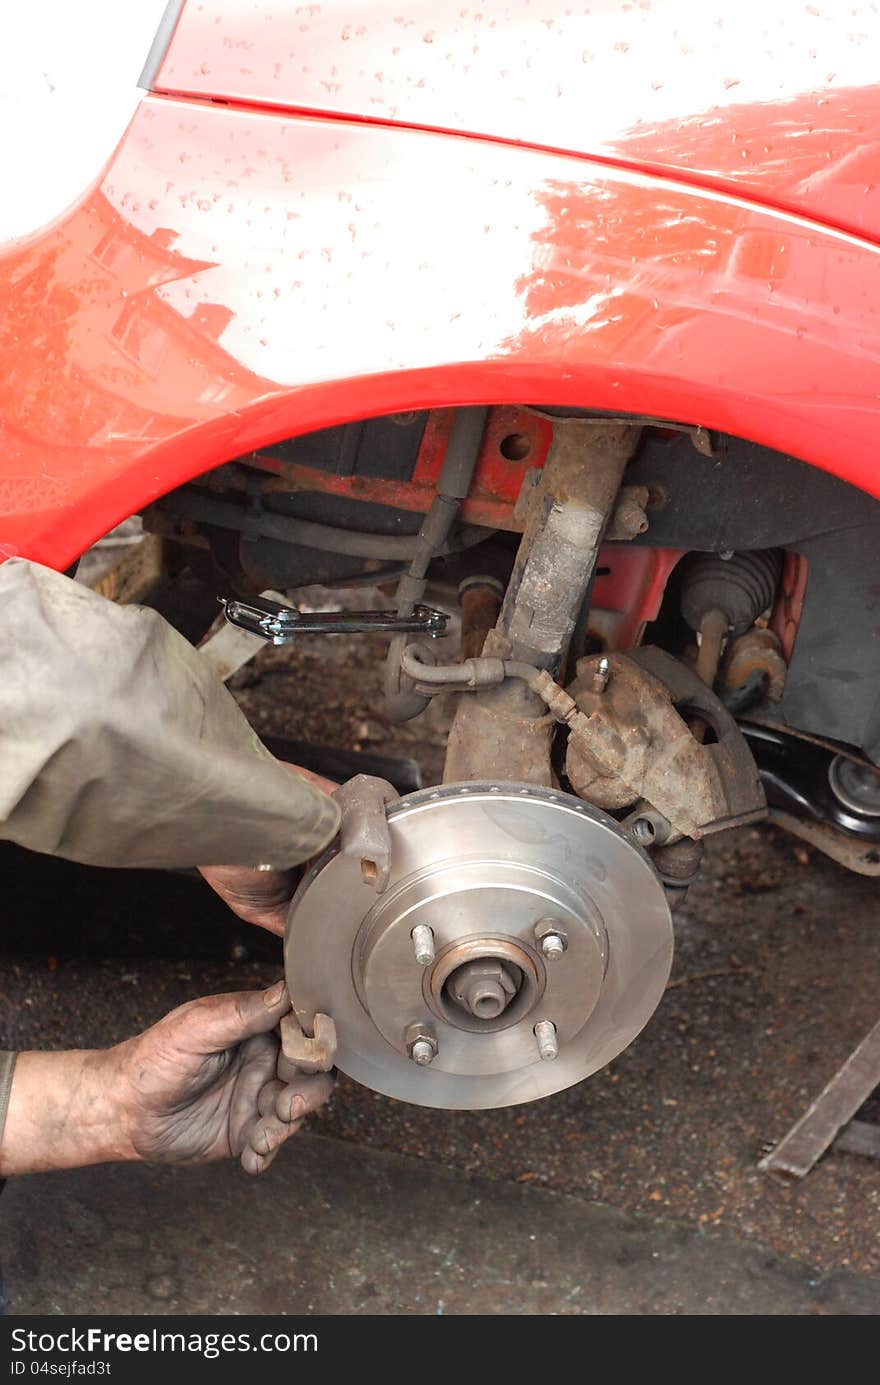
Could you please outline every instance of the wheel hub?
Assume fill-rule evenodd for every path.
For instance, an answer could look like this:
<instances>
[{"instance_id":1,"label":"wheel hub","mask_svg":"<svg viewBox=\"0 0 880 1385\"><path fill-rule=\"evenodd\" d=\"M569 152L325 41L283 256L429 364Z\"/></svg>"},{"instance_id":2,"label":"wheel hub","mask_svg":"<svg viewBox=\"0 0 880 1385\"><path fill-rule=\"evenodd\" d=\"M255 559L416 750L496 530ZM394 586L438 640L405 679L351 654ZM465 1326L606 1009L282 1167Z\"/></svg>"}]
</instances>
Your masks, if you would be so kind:
<instances>
[{"instance_id":1,"label":"wheel hub","mask_svg":"<svg viewBox=\"0 0 880 1385\"><path fill-rule=\"evenodd\" d=\"M615 821L573 797L533 786L466 784L423 791L400 799L388 808L393 861L388 886L379 898L363 878L358 862L333 850L305 877L291 908L284 950L287 979L297 1016L306 1028L318 1011L334 1016L339 1040L337 1063L342 1071L381 1093L418 1104L453 1109L498 1107L532 1100L575 1084L614 1058L641 1030L663 993L671 964L673 930L663 888L647 857L623 837Z\"/></svg>"}]
</instances>

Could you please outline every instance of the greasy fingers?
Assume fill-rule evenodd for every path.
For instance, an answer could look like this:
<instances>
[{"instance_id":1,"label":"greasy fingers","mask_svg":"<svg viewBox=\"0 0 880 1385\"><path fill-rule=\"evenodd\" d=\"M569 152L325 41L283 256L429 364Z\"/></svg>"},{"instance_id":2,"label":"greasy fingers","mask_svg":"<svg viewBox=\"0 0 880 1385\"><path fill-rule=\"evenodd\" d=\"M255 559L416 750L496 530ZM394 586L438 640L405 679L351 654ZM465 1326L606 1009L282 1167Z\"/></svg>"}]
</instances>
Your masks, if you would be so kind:
<instances>
[{"instance_id":1,"label":"greasy fingers","mask_svg":"<svg viewBox=\"0 0 880 1385\"><path fill-rule=\"evenodd\" d=\"M248 1144L249 1133L260 1110L261 1093L266 1085L276 1083L275 1068L278 1052L278 1043L276 1035L256 1035L241 1046L241 1067L229 1100L228 1121L228 1136L230 1153L237 1158Z\"/></svg>"},{"instance_id":2,"label":"greasy fingers","mask_svg":"<svg viewBox=\"0 0 880 1385\"><path fill-rule=\"evenodd\" d=\"M246 1142L240 1157L241 1166L246 1173L253 1175L261 1173L270 1166L282 1144L292 1135L299 1131L303 1121L283 1122L271 1115L265 1117L261 1116L253 1121L247 1133Z\"/></svg>"},{"instance_id":3,"label":"greasy fingers","mask_svg":"<svg viewBox=\"0 0 880 1385\"><path fill-rule=\"evenodd\" d=\"M304 1075L297 1073L293 1081L287 1082L274 1078L264 1083L256 1097L257 1117L250 1122L243 1134L244 1147L241 1152L241 1164L245 1172L254 1175L265 1171L270 1165L282 1144L300 1129L306 1115L317 1110L332 1093L333 1081L329 1074Z\"/></svg>"},{"instance_id":4,"label":"greasy fingers","mask_svg":"<svg viewBox=\"0 0 880 1385\"><path fill-rule=\"evenodd\" d=\"M276 1116L276 1102L285 1085L276 1076L264 1082L258 1093L256 1106L260 1117Z\"/></svg>"},{"instance_id":5,"label":"greasy fingers","mask_svg":"<svg viewBox=\"0 0 880 1385\"><path fill-rule=\"evenodd\" d=\"M302 1121L286 1122L279 1121L275 1116L262 1117L255 1122L248 1139L248 1145L257 1155L264 1157L275 1152L287 1138L301 1127Z\"/></svg>"},{"instance_id":6,"label":"greasy fingers","mask_svg":"<svg viewBox=\"0 0 880 1385\"><path fill-rule=\"evenodd\" d=\"M317 1111L328 1099L332 1093L334 1084L332 1075L324 1073L312 1075L299 1074L285 1084L275 1098L275 1112L282 1121L298 1120L307 1114Z\"/></svg>"},{"instance_id":7,"label":"greasy fingers","mask_svg":"<svg viewBox=\"0 0 880 1385\"><path fill-rule=\"evenodd\" d=\"M241 1166L245 1173L252 1176L258 1175L266 1171L275 1160L281 1147L280 1145L267 1155L262 1155L249 1145L241 1156ZM300 1123L297 1123L289 1128L289 1134L294 1134L298 1131Z\"/></svg>"},{"instance_id":8,"label":"greasy fingers","mask_svg":"<svg viewBox=\"0 0 880 1385\"><path fill-rule=\"evenodd\" d=\"M191 1002L171 1014L166 1020L173 1022L181 1039L185 1038L188 1048L206 1053L219 1052L237 1045L257 1035L271 1033L291 1007L284 982L280 981L264 991L246 991L210 996Z\"/></svg>"}]
</instances>

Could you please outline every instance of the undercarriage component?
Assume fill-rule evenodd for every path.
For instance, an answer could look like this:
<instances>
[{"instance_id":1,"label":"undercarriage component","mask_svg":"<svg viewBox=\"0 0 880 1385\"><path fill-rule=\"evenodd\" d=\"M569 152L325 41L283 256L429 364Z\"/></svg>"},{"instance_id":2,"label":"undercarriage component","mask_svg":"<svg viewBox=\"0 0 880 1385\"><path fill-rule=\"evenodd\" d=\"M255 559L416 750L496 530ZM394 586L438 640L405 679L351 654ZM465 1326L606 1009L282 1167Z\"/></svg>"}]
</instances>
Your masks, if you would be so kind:
<instances>
[{"instance_id":1,"label":"undercarriage component","mask_svg":"<svg viewBox=\"0 0 880 1385\"><path fill-rule=\"evenodd\" d=\"M415 793L387 807L392 861L386 890L378 898L355 858L332 848L304 879L291 906L285 941L285 968L295 1014L303 1030L310 1031L316 1013L333 1015L338 1035L336 1063L345 1073L381 1093L423 1105L449 1109L489 1109L533 1100L577 1083L614 1058L645 1025L665 989L672 957L671 919L663 888L650 862L611 819L568 795L527 785L467 783Z\"/></svg>"},{"instance_id":2,"label":"undercarriage component","mask_svg":"<svg viewBox=\"0 0 880 1385\"><path fill-rule=\"evenodd\" d=\"M742 727L758 766L771 810L782 812L797 820L822 825L842 837L880 846L880 771L855 755L787 733L780 728L743 722Z\"/></svg>"},{"instance_id":3,"label":"undercarriage component","mask_svg":"<svg viewBox=\"0 0 880 1385\"><path fill-rule=\"evenodd\" d=\"M694 670L660 649L644 647L629 654L586 658L577 664L577 678L567 691L581 714L565 718L571 730L566 756L566 774L578 795L605 809L622 809L644 800L665 817L678 834L694 838L763 816L767 806L752 755L733 718ZM695 717L711 730L713 738L698 739L687 722ZM603 661L611 668L603 687L597 690L597 680Z\"/></svg>"},{"instance_id":4,"label":"undercarriage component","mask_svg":"<svg viewBox=\"0 0 880 1385\"><path fill-rule=\"evenodd\" d=\"M505 718L511 734L534 728L536 736L551 735L554 722L567 726L569 734L565 765L569 780L579 796L609 812L637 805L622 826L640 845L665 844L683 836L699 839L708 833L754 821L766 814L766 800L752 755L731 714L695 671L665 651L646 647L628 655L595 656L578 661L578 676L568 691L559 686L547 671L517 660L480 656L459 664L433 665L427 646L413 645L403 655L403 667L417 692L431 695L446 689L469 690L469 697L480 696L481 689L508 688L519 683L548 709L546 717ZM505 743L500 737L504 722L484 720L499 736L489 747L502 767L506 756L522 752L521 742Z\"/></svg>"},{"instance_id":5,"label":"undercarriage component","mask_svg":"<svg viewBox=\"0 0 880 1385\"><path fill-rule=\"evenodd\" d=\"M871 877L880 877L880 846L870 841L841 832L827 823L799 817L772 806L768 813L768 820L774 825L805 842L853 873Z\"/></svg>"},{"instance_id":6,"label":"undercarriage component","mask_svg":"<svg viewBox=\"0 0 880 1385\"><path fill-rule=\"evenodd\" d=\"M460 651L462 660L480 655L487 637L496 624L504 594L504 585L496 578L490 575L476 574L464 579L459 586L461 621Z\"/></svg>"},{"instance_id":7,"label":"undercarriage component","mask_svg":"<svg viewBox=\"0 0 880 1385\"><path fill-rule=\"evenodd\" d=\"M396 595L396 609L401 618L409 617L425 594L429 566L446 542L462 503L469 491L489 411L484 408L458 409L454 414L446 454L437 485L437 491L423 520L409 568L399 579ZM408 720L425 708L425 700L415 695L401 672L401 660L407 641L405 634L399 634L390 644L386 662L385 701L388 716L395 721Z\"/></svg>"},{"instance_id":8,"label":"undercarriage component","mask_svg":"<svg viewBox=\"0 0 880 1385\"><path fill-rule=\"evenodd\" d=\"M721 672L721 684L725 705L735 714L739 714L764 701L778 703L783 695L787 670L779 637L773 629L754 628L731 641L726 653Z\"/></svg>"},{"instance_id":9,"label":"undercarriage component","mask_svg":"<svg viewBox=\"0 0 880 1385\"><path fill-rule=\"evenodd\" d=\"M201 488L194 485L173 492L157 506L160 514L233 531L250 540L274 540L323 552L378 561L396 562L411 561L419 551L419 536L363 532L342 526L337 527L303 519L276 509L249 509L231 502L217 499ZM453 538L447 537L437 551L443 553L458 552L489 537L492 531L478 526L463 526ZM157 528L149 514L145 522L149 529Z\"/></svg>"},{"instance_id":10,"label":"undercarriage component","mask_svg":"<svg viewBox=\"0 0 880 1385\"><path fill-rule=\"evenodd\" d=\"M768 800L770 821L855 873L873 877L880 876L880 772L850 752L804 737L789 734L779 727L742 722L742 727L756 760Z\"/></svg>"},{"instance_id":11,"label":"undercarriage component","mask_svg":"<svg viewBox=\"0 0 880 1385\"><path fill-rule=\"evenodd\" d=\"M712 608L703 615L698 628L699 646L694 668L697 675L710 689L714 687L727 635L730 628L726 614L717 608Z\"/></svg>"},{"instance_id":12,"label":"undercarriage component","mask_svg":"<svg viewBox=\"0 0 880 1385\"><path fill-rule=\"evenodd\" d=\"M772 607L782 568L781 554L773 550L761 552L725 552L721 554L695 554L685 561L681 594L682 615L700 639L695 668L698 675L711 688L715 684L725 644L730 637L745 636L762 613Z\"/></svg>"},{"instance_id":13,"label":"undercarriage component","mask_svg":"<svg viewBox=\"0 0 880 1385\"><path fill-rule=\"evenodd\" d=\"M743 634L773 602L782 567L781 555L775 550L750 552L729 552L724 555L708 554L694 554L685 561L681 594L682 613L693 630L699 631L708 612L718 611L724 616L728 633L733 636Z\"/></svg>"},{"instance_id":14,"label":"undercarriage component","mask_svg":"<svg viewBox=\"0 0 880 1385\"><path fill-rule=\"evenodd\" d=\"M615 505L624 470L638 442L640 429L593 419L571 418L556 421L549 456L532 489L521 498L524 522L523 536L495 629L484 639L484 657L518 661L557 675L562 666L595 569L599 549ZM551 784L550 747L553 723L536 695L521 681L508 680L500 686L460 701L448 740L444 781L472 778Z\"/></svg>"},{"instance_id":15,"label":"undercarriage component","mask_svg":"<svg viewBox=\"0 0 880 1385\"><path fill-rule=\"evenodd\" d=\"M873 767L838 754L831 762L828 768L829 785L833 795L839 805L850 813L856 815L860 820L880 818L880 771Z\"/></svg>"},{"instance_id":16,"label":"undercarriage component","mask_svg":"<svg viewBox=\"0 0 880 1385\"><path fill-rule=\"evenodd\" d=\"M688 838L683 838L679 841L668 845L661 845L652 852L652 862L664 886L671 908L674 914L684 901L690 886L695 881L700 869L705 843Z\"/></svg>"},{"instance_id":17,"label":"undercarriage component","mask_svg":"<svg viewBox=\"0 0 880 1385\"><path fill-rule=\"evenodd\" d=\"M650 503L650 490L644 486L622 486L618 495L616 504L606 532L607 541L629 542L649 530L649 521L647 513Z\"/></svg>"}]
</instances>

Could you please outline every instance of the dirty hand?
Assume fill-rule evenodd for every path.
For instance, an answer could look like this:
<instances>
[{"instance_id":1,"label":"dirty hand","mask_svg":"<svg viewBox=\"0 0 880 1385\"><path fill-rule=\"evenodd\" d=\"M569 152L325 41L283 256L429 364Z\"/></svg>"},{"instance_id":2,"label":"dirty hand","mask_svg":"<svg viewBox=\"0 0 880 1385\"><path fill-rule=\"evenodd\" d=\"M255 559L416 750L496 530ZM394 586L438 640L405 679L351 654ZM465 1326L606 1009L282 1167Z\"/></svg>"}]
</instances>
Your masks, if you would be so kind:
<instances>
[{"instance_id":1,"label":"dirty hand","mask_svg":"<svg viewBox=\"0 0 880 1385\"><path fill-rule=\"evenodd\" d=\"M200 872L205 880L240 919L283 936L288 909L299 877L299 871L264 870L242 866L201 866ZM337 790L338 785L299 766L286 765L292 772L308 779L318 788L330 796Z\"/></svg>"},{"instance_id":2,"label":"dirty hand","mask_svg":"<svg viewBox=\"0 0 880 1385\"><path fill-rule=\"evenodd\" d=\"M330 1075L302 1076L282 1056L275 1030L291 1005L282 981L268 990L211 996L181 1006L140 1035L109 1049L18 1053L0 1148L0 1177L115 1161L142 1161L189 1164L229 1157L239 1158L247 1173L258 1173L269 1166L283 1141L298 1129L304 1115L319 1108L333 1089Z\"/></svg>"},{"instance_id":3,"label":"dirty hand","mask_svg":"<svg viewBox=\"0 0 880 1385\"><path fill-rule=\"evenodd\" d=\"M230 1157L239 1158L245 1171L254 1175L269 1167L282 1143L299 1129L304 1116L320 1107L333 1090L330 1075L301 1076L282 1061L283 1082L278 1075L280 1044L275 1030L291 1006L283 981L264 991L250 991L201 998L179 1007L142 1034L117 1047L121 1099L136 1155L149 1162L190 1164Z\"/></svg>"}]
</instances>

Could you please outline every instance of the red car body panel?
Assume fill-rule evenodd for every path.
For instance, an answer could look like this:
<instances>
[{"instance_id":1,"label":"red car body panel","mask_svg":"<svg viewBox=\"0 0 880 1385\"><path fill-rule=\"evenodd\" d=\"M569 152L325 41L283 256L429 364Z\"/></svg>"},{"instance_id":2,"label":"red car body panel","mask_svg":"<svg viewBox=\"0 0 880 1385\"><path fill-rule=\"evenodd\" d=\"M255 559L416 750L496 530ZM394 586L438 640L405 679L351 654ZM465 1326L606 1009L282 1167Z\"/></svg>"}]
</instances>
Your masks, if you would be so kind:
<instances>
[{"instance_id":1,"label":"red car body panel","mask_svg":"<svg viewBox=\"0 0 880 1385\"><path fill-rule=\"evenodd\" d=\"M196 474L250 450L308 430L384 412L479 402L593 407L704 425L789 452L880 496L876 433L880 348L880 251L867 234L868 210L847 211L847 161L827 159L824 185L811 154L794 184L753 181L729 177L717 162L707 181L730 182L739 192L698 185L696 164L674 177L606 161L620 152L605 140L598 160L498 142L500 125L479 139L400 126L428 120L427 111L364 113L360 96L334 118L258 108L272 73L267 47L227 26L231 47L256 44L245 105L148 95L101 180L59 221L0 257L0 557L20 553L61 568L116 522ZM563 120L550 137L545 4L530 22L537 87L530 118L511 95L520 125L504 124L505 138L562 144ZM158 80L171 83L170 65L205 37L190 25L210 18L219 36L240 7L207 3L184 11ZM454 64L439 64L440 47L419 41L434 52L435 113L440 111L444 70L450 71L448 127L456 125ZM312 39L312 54L331 65L352 39L327 33L328 55ZM847 144L867 165L878 165L875 144ZM828 90L826 84L804 90L802 114ZM283 86L278 91L306 105L315 92ZM266 8L255 5L250 22L272 28ZM202 74L210 88L228 84L219 69ZM522 47L525 6L512 33ZM771 100L765 107L769 126L780 112ZM760 205L762 195L795 211Z\"/></svg>"},{"instance_id":2,"label":"red car body panel","mask_svg":"<svg viewBox=\"0 0 880 1385\"><path fill-rule=\"evenodd\" d=\"M385 5L357 0L324 0L319 4L280 4L275 0L188 0L153 85L157 90L477 135L578 153L734 192L875 238L880 236L880 96L877 57L880 47L880 10L877 5L794 0L593 0L586 5L560 0L487 0L443 5L431 0Z\"/></svg>"}]
</instances>

